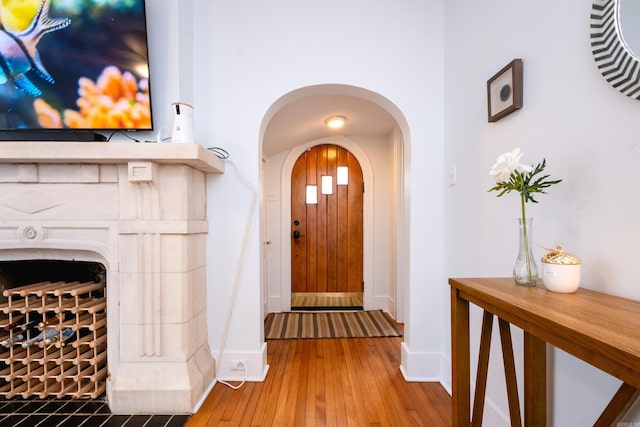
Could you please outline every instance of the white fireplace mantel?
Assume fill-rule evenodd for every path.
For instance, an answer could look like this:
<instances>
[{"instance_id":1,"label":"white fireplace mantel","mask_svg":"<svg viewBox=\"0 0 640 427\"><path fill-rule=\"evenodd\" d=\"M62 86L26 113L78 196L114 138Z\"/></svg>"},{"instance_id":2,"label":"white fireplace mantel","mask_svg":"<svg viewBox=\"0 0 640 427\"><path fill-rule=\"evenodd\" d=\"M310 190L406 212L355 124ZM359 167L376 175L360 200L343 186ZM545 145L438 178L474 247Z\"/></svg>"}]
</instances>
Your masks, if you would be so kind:
<instances>
[{"instance_id":1,"label":"white fireplace mantel","mask_svg":"<svg viewBox=\"0 0 640 427\"><path fill-rule=\"evenodd\" d=\"M112 413L190 413L215 379L215 365L207 341L206 304L206 237L209 231L206 215L206 175L224 173L224 161L197 143L151 143L26 141L22 142L0 142L0 261L32 259L51 259L102 262L107 270L107 397Z\"/></svg>"},{"instance_id":2,"label":"white fireplace mantel","mask_svg":"<svg viewBox=\"0 0 640 427\"><path fill-rule=\"evenodd\" d=\"M114 142L65 142L43 141L9 141L0 143L0 163L45 163L120 164L143 160L155 162L159 164L182 164L190 166L202 172L219 174L224 172L224 162L212 152L196 143L146 143Z\"/></svg>"}]
</instances>

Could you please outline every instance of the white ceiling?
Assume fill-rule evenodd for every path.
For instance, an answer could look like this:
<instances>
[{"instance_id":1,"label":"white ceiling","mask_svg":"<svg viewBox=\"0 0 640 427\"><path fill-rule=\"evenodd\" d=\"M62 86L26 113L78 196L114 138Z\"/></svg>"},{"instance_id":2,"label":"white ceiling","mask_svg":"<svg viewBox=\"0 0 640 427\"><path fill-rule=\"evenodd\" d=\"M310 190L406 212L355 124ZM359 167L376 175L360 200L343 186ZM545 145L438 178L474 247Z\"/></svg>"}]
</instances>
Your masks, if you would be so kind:
<instances>
[{"instance_id":1,"label":"white ceiling","mask_svg":"<svg viewBox=\"0 0 640 427\"><path fill-rule=\"evenodd\" d=\"M354 96L334 95L315 95L296 100L286 105L275 114L267 126L263 141L263 151L265 156L270 156L304 143L331 136L354 135L366 136L383 135L388 135L396 123L394 119L386 110L374 103ZM346 117L346 125L341 129L329 129L324 123L327 118L334 115L340 115Z\"/></svg>"}]
</instances>

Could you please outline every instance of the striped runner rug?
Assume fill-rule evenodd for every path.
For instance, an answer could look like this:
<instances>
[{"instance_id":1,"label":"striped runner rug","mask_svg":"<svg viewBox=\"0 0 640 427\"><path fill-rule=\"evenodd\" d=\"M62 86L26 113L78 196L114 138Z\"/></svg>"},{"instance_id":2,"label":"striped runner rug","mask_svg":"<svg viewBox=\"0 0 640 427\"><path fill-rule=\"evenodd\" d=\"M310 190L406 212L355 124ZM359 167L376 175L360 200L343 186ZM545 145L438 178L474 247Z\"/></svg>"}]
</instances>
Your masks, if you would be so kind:
<instances>
[{"instance_id":1,"label":"striped runner rug","mask_svg":"<svg viewBox=\"0 0 640 427\"><path fill-rule=\"evenodd\" d=\"M274 313L269 314L265 327L265 339L329 338L387 337L403 336L401 332L389 315L380 310L373 311L329 312L296 312Z\"/></svg>"}]
</instances>

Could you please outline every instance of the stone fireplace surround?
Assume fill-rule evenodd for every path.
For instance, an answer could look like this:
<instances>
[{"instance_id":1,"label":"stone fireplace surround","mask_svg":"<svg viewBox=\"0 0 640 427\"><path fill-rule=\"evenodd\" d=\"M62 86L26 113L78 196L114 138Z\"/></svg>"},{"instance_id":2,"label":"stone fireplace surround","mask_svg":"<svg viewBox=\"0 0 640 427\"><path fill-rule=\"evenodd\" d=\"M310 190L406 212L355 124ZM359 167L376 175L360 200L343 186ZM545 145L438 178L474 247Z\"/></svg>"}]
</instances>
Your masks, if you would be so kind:
<instances>
[{"instance_id":1,"label":"stone fireplace surround","mask_svg":"<svg viewBox=\"0 0 640 427\"><path fill-rule=\"evenodd\" d=\"M215 364L207 343L206 302L206 238L208 231L206 216L206 174L224 173L224 162L212 153L196 143L172 143L60 142L0 142L0 261L42 259L102 262L107 271L107 398L112 413L191 413L215 379Z\"/></svg>"}]
</instances>

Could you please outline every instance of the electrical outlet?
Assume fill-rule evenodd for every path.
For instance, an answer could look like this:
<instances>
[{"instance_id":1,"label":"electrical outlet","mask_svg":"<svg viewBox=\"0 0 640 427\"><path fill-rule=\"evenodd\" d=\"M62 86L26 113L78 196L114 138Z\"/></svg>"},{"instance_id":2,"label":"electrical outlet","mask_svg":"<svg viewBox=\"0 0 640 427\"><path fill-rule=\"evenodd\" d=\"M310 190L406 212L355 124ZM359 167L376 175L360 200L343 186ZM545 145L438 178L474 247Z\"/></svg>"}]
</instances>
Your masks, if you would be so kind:
<instances>
[{"instance_id":1,"label":"electrical outlet","mask_svg":"<svg viewBox=\"0 0 640 427\"><path fill-rule=\"evenodd\" d=\"M247 369L248 369L247 363L247 359L232 359L230 362L229 367L231 371L243 371Z\"/></svg>"}]
</instances>

